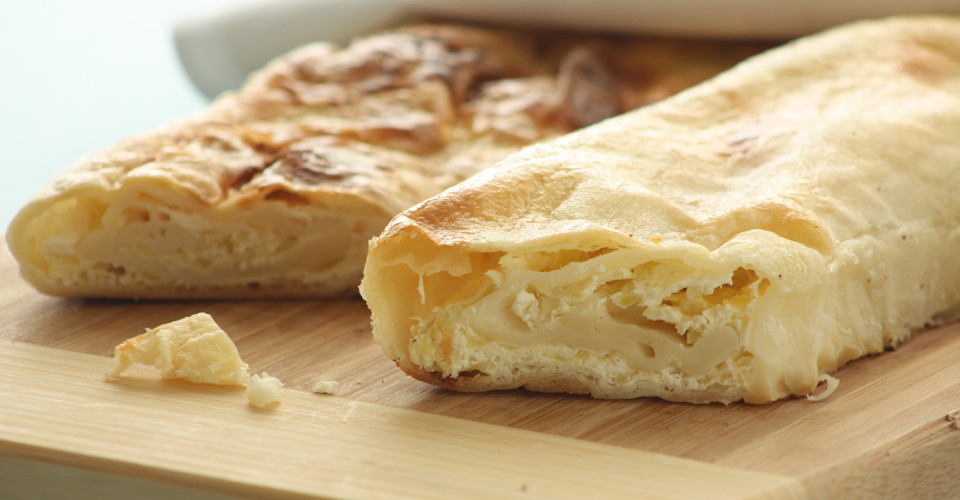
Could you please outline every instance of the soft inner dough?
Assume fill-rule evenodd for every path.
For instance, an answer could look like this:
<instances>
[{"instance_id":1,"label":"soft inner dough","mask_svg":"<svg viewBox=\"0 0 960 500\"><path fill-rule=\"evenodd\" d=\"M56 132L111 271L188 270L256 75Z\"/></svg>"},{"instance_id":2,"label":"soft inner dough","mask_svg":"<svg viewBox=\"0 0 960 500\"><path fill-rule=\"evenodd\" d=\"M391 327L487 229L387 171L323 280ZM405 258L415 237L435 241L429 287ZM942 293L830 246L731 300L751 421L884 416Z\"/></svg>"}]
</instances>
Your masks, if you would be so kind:
<instances>
[{"instance_id":1,"label":"soft inner dough","mask_svg":"<svg viewBox=\"0 0 960 500\"><path fill-rule=\"evenodd\" d=\"M171 195L146 188L133 194L119 191L99 193L96 198L74 197L47 207L43 217L30 224L36 249L22 253L24 261L33 264L46 275L61 277L55 292L76 287L92 295L104 290L125 289L144 290L159 286L158 295L190 294L189 290L204 284L214 284L222 296L255 295L261 286L279 289L275 292L263 291L264 295L337 295L346 293L359 278L369 231L384 225L389 215L376 207L358 200L346 200L337 206L329 202L299 209L294 217L286 203L268 200L248 207L213 208L185 198L169 204L158 200ZM339 240L337 245L330 245L331 239Z\"/></svg>"},{"instance_id":2,"label":"soft inner dough","mask_svg":"<svg viewBox=\"0 0 960 500\"><path fill-rule=\"evenodd\" d=\"M730 274L720 270L698 269L677 259L645 260L651 257L638 250L619 249L583 262L571 262L558 269L537 270L526 268L491 270L486 273L494 287L489 293L475 300L448 305L433 313L430 321L419 321L410 340L412 362L450 377L473 368L487 373L498 370L487 355L461 351L462 358L449 360L436 355L431 335L457 325L467 344L483 347L489 341L498 342L500 348L534 346L568 347L603 352L617 352L626 363L639 369L657 371L673 367L690 373L703 372L739 353L739 335L755 300L770 283L758 279L755 273L739 268Z\"/></svg>"},{"instance_id":3,"label":"soft inner dough","mask_svg":"<svg viewBox=\"0 0 960 500\"><path fill-rule=\"evenodd\" d=\"M388 356L412 376L438 385L468 391L523 387L615 398L654 396L672 400L763 403L813 392L824 376L849 361L891 347L960 306L960 140L960 20L945 18L912 18L860 23L801 40L752 59L713 80L660 103L529 149L400 215L372 242L361 290L373 313L374 335Z\"/></svg>"}]
</instances>

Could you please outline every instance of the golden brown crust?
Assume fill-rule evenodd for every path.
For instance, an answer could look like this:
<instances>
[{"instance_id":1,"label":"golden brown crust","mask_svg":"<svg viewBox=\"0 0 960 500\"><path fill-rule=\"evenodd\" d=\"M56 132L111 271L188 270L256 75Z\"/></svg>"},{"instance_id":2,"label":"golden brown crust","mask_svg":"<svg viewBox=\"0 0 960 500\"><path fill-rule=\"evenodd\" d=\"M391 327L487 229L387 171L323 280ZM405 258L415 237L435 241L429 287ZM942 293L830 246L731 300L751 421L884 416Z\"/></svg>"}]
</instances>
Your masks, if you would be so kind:
<instances>
[{"instance_id":1,"label":"golden brown crust","mask_svg":"<svg viewBox=\"0 0 960 500\"><path fill-rule=\"evenodd\" d=\"M379 232L393 215L493 164L522 147L658 99L721 71L762 47L749 44L663 41L428 24L402 28L356 40L344 48L318 42L283 56L252 77L241 90L221 96L207 110L78 161L49 184L14 220L6 237L26 279L47 293L72 296L184 298L329 296L356 292L367 240Z\"/></svg>"}]
</instances>

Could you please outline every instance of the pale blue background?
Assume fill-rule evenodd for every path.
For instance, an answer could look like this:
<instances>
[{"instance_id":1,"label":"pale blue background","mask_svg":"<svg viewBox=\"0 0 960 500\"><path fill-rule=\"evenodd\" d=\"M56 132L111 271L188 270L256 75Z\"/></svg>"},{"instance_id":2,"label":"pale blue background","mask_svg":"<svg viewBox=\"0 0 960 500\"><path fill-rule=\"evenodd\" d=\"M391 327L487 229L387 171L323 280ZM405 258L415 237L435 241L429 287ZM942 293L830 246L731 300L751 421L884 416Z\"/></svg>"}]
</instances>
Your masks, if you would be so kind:
<instances>
[{"instance_id":1,"label":"pale blue background","mask_svg":"<svg viewBox=\"0 0 960 500\"><path fill-rule=\"evenodd\" d=\"M235 4L229 0L170 0L148 1L114 0L39 0L35 1L2 1L3 13L0 17L0 195L0 228L4 232L17 210L54 175L80 156L109 146L125 136L145 132L159 125L203 108L208 102L189 80L180 65L173 43L173 25L179 17Z\"/></svg>"}]
</instances>

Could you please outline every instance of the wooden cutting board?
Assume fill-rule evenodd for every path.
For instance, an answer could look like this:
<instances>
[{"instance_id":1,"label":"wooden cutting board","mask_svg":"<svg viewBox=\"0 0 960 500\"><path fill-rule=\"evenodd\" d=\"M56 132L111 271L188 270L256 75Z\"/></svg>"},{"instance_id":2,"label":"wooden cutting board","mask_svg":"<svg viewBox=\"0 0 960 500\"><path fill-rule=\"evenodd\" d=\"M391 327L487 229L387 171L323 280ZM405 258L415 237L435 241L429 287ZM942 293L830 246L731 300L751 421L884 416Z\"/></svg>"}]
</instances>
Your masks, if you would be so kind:
<instances>
[{"instance_id":1,"label":"wooden cutting board","mask_svg":"<svg viewBox=\"0 0 960 500\"><path fill-rule=\"evenodd\" d=\"M454 393L424 385L402 374L371 339L368 312L362 301L140 302L58 299L38 294L18 277L15 263L4 245L0 252L0 477L0 498L128 498L135 496L190 498L685 498L960 498L960 324L923 332L897 350L854 362L839 371L840 388L823 402L795 399L767 405L689 405L654 400L606 401L577 396L532 393L520 390L481 394ZM247 406L243 390L159 380L149 368L137 368L115 383L104 380L113 346L143 330L200 311L209 312L235 341L252 372L266 371L286 383L281 405L264 411ZM315 395L308 390L317 380L336 380L340 385L336 396Z\"/></svg>"}]
</instances>

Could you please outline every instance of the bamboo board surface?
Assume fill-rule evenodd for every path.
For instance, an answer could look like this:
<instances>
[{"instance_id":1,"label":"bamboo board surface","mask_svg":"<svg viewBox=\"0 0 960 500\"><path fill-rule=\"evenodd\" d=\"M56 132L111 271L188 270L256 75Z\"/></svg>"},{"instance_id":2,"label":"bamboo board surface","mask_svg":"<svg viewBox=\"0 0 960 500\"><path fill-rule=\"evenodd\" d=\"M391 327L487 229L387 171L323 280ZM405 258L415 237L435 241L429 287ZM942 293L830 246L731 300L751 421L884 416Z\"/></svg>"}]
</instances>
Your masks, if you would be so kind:
<instances>
[{"instance_id":1,"label":"bamboo board surface","mask_svg":"<svg viewBox=\"0 0 960 500\"><path fill-rule=\"evenodd\" d=\"M53 483L30 479L51 476L80 489L68 495L107 498L105 484L121 498L132 490L188 499L254 496L319 498L540 497L620 496L638 498L960 498L960 429L955 417L960 411L960 324L921 333L895 351L851 363L836 374L842 383L833 395L821 402L798 399L766 405L687 405L654 400L606 401L577 396L510 391L464 395L430 387L405 376L383 355L370 336L368 311L362 301L176 302L131 302L60 299L37 294L18 277L13 259L4 247L0 252L0 460L0 474L20 479L0 481L0 497L9 498ZM285 382L284 403L267 413L247 407L242 391L154 380L146 368L114 384L103 381L114 345L146 329L200 311L209 312L233 339L252 372L266 371ZM316 380L337 380L340 387L335 397L308 393Z\"/></svg>"}]
</instances>

